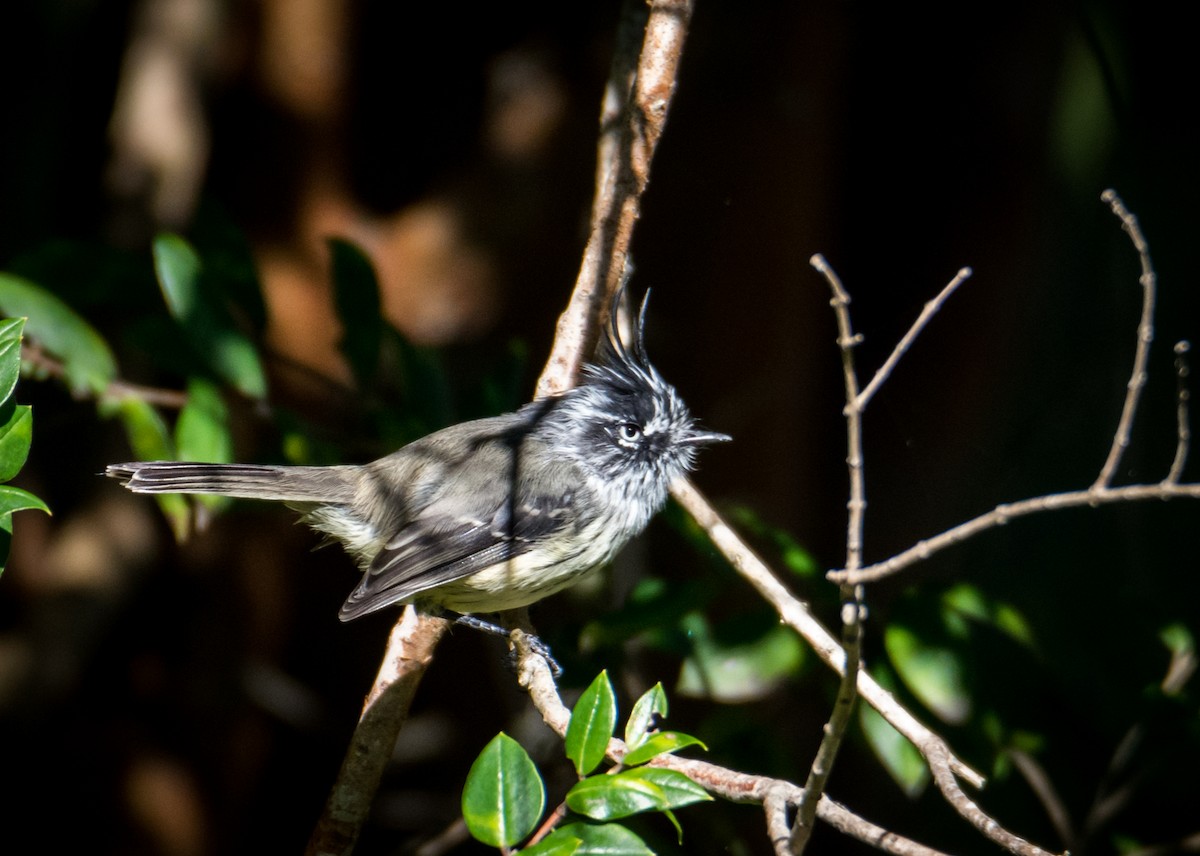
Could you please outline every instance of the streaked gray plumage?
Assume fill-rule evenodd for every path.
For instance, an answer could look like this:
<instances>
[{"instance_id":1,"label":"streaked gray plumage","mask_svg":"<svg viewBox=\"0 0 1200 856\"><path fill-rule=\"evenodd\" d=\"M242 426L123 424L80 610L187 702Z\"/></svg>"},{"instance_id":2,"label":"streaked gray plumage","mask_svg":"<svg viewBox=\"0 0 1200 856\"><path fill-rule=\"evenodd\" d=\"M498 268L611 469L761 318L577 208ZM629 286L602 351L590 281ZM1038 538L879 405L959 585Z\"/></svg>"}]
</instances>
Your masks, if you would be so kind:
<instances>
[{"instance_id":1,"label":"streaked gray plumage","mask_svg":"<svg viewBox=\"0 0 1200 856\"><path fill-rule=\"evenodd\" d=\"M556 592L605 563L663 507L670 482L691 467L697 446L730 438L697 429L684 403L646 359L642 339L643 303L634 345L627 350L612 322L598 363L585 367L582 384L560 396L533 402L513 413L454 425L426 436L381 459L362 466L307 467L159 462L113 464L105 472L135 492L212 494L281 501L300 511L306 524L337 539L358 562L365 576L340 610L344 621L396 604L413 603L469 614L522 607Z\"/></svg>"}]
</instances>

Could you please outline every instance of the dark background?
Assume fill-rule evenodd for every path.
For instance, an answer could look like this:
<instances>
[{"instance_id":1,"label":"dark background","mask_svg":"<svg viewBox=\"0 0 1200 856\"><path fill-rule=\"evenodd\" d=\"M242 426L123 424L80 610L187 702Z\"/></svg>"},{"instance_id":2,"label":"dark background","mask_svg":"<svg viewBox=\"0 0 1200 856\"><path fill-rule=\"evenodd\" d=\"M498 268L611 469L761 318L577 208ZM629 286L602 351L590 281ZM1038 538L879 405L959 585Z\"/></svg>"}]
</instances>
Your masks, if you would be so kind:
<instances>
[{"instance_id":1,"label":"dark background","mask_svg":"<svg viewBox=\"0 0 1200 856\"><path fill-rule=\"evenodd\" d=\"M737 441L704 454L696 481L715 499L790 533L826 568L843 563L846 484L840 367L827 289L807 260L823 252L851 291L864 382L928 300L965 264L976 272L929 328L867 413L867 560L877 560L1006 500L1090 485L1107 453L1130 371L1140 299L1137 256L1098 194L1114 186L1140 218L1159 274L1156 344L1140 418L1117 482L1160 480L1175 452L1173 343L1199 331L1195 31L1177 3L963 4L948 10L870 3L699 3L635 240L636 288L652 287L648 349L705 424ZM353 400L311 375L340 378L321 236L338 233L363 244L379 266L390 320L415 341L443 348L455 379L466 389L517 342L525 355L518 396L528 396L575 275L593 186L595 125L619 4L226 3L192 66L212 147L201 157L202 192L166 218L152 209L153 169L122 190L110 178L116 151L106 132L139 13L131 3L12 3L2 14L8 44L0 71L0 266L58 281L117 348L125 378L172 388L181 382L124 342L125 305L150 289L148 240L159 225L188 232L219 221L245 233L269 300L272 398L314 419L353 460L388 451L355 420ZM308 552L315 540L280 509L240 505L187 545L175 546L153 507L93 475L130 453L117 427L53 384L25 381L17 394L35 407L34 453L20 482L50 503L54 518L20 515L0 598L0 817L6 834L52 852L179 854L300 851L326 794L389 626L384 617L342 627L335 612L354 578L339 551ZM1081 852L1174 841L1195 832L1198 737L1194 688L1170 700L1155 692L1170 659L1157 634L1172 622L1198 630L1196 506L1182 502L1068 512L1012 524L870 590L869 661L883 661L882 630L892 619L915 624L952 582L965 580L1025 616L1035 642L1016 651L986 634L972 638L973 717L953 727L905 699L993 780L980 802L1012 830L1051 849L1064 847L1027 783L996 759L1023 734L1079 829L1091 825ZM499 728L524 738L554 783L566 773L490 642L456 631L429 673L359 852L400 853L451 822L469 761ZM670 723L709 741L714 761L802 781L833 691L830 676L811 663L765 696L738 706L679 698ZM533 617L569 665L564 687L584 687L600 667L623 668L618 688L632 694L661 679L671 694L681 654L632 643L575 654L584 622L618 608L632 576L646 570L686 583L698 559L668 518L625 555L613 587L534 608ZM906 798L856 738L834 774L830 794L881 825L957 853L990 850L932 791ZM727 806L684 810L684 852L769 853L758 810ZM281 76L269 72L284 19L325 46ZM258 460L268 453L271 419L243 406L238 456ZM726 572L708 570L724 615L755 614L756 599ZM829 586L813 578L792 583L833 622ZM1098 819L1098 789L1127 789L1115 818ZM814 852L859 852L858 846L823 828ZM1132 732L1139 764L1111 772L1115 752ZM669 851L671 830L654 819L639 828Z\"/></svg>"}]
</instances>

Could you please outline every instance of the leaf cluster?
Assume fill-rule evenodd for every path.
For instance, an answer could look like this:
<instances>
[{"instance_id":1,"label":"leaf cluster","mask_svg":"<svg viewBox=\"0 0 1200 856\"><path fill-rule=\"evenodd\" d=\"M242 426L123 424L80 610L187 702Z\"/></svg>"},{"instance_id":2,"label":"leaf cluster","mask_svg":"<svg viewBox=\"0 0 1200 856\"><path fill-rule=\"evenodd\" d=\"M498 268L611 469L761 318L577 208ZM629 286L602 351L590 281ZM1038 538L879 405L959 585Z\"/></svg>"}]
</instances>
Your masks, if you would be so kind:
<instances>
[{"instance_id":1,"label":"leaf cluster","mask_svg":"<svg viewBox=\"0 0 1200 856\"><path fill-rule=\"evenodd\" d=\"M580 779L566 794L561 808L542 829L544 833L565 814L569 821L519 851L530 856L564 856L591 854L626 854L630 856L650 856L653 852L637 834L615 821L645 812L661 812L674 826L681 841L683 832L672 810L711 798L704 789L680 772L647 765L655 759L691 746L705 746L698 738L677 732L658 730L658 722L667 715L668 702L661 684L657 684L639 698L624 726L624 754L612 739L617 719L616 697L607 673L602 671L576 702L565 735L565 752ZM463 791L463 816L474 838L506 852L530 835L543 815L546 798L545 784L535 764L516 741L501 732L488 744L472 766ZM608 757L620 757L614 765L600 769Z\"/></svg>"}]
</instances>

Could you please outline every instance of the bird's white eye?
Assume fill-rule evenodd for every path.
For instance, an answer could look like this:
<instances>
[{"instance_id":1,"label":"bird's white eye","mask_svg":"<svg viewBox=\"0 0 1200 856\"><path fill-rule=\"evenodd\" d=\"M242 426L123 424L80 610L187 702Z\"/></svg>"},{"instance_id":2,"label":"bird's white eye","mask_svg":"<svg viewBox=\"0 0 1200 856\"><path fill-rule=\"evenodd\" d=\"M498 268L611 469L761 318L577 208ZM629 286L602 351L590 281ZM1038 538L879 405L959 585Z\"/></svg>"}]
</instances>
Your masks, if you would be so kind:
<instances>
[{"instance_id":1,"label":"bird's white eye","mask_svg":"<svg viewBox=\"0 0 1200 856\"><path fill-rule=\"evenodd\" d=\"M636 423L625 422L618 425L618 436L621 441L628 443L634 443L641 439L642 435L642 429Z\"/></svg>"}]
</instances>

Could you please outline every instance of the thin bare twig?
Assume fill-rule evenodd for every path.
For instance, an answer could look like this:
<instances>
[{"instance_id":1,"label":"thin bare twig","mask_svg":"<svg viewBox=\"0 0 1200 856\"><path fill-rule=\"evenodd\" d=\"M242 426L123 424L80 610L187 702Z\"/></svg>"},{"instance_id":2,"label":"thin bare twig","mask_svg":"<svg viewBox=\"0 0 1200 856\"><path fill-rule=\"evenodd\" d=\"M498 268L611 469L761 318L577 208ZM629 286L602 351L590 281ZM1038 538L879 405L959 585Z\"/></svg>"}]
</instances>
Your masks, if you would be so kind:
<instances>
[{"instance_id":1,"label":"thin bare twig","mask_svg":"<svg viewBox=\"0 0 1200 856\"><path fill-rule=\"evenodd\" d=\"M1120 219L1138 254L1142 270L1139 280L1143 289L1143 304L1137 331L1137 343L1132 371L1121 415L1108 456L1092 489L1100 490L1109 486L1129 441L1141 392L1147 381L1147 365L1154 332L1153 320L1156 288L1156 276L1151 263L1148 247L1135 216L1127 210L1115 191L1108 189L1100 197L1109 204L1114 214Z\"/></svg>"},{"instance_id":2,"label":"thin bare twig","mask_svg":"<svg viewBox=\"0 0 1200 856\"><path fill-rule=\"evenodd\" d=\"M840 587L844 668L832 712L823 732L822 740L812 762L790 835L790 849L798 856L803 853L813 832L817 803L824 793L838 753L848 730L857 694L857 680L861 670L862 622L865 611L862 586L847 584ZM861 563L866 502L862 437L863 398L860 394L853 349L863 339L853 332L849 308L850 298L837 275L820 255L814 255L810 262L826 279L832 294L831 302L838 327L837 342L841 356L846 404L844 411L847 433L847 459L849 486L846 556L846 567L857 568Z\"/></svg>"},{"instance_id":3,"label":"thin bare twig","mask_svg":"<svg viewBox=\"0 0 1200 856\"><path fill-rule=\"evenodd\" d=\"M99 397L107 399L118 400L126 398L135 398L157 406L179 410L186 405L188 397L184 391L139 385L117 378L111 379ZM66 368L63 362L50 355L36 342L24 341L21 346L21 361L41 377L51 377L57 380L67 380Z\"/></svg>"},{"instance_id":4,"label":"thin bare twig","mask_svg":"<svg viewBox=\"0 0 1200 856\"><path fill-rule=\"evenodd\" d=\"M1177 442L1175 454L1167 476L1164 480L1164 484L1177 484L1182 476L1188 455L1190 440L1189 403L1190 393L1187 381L1190 371L1187 355L1191 345L1186 341L1180 341L1174 346L1177 387L1177 406L1176 411L1177 433Z\"/></svg>"},{"instance_id":5,"label":"thin bare twig","mask_svg":"<svg viewBox=\"0 0 1200 856\"><path fill-rule=\"evenodd\" d=\"M859 408L864 410L875 393L891 374L900 360L929 322L961 284L973 274L971 268L965 267L959 270L955 276L936 297L926 303L918 318L905 334L865 388L855 399Z\"/></svg>"},{"instance_id":6,"label":"thin bare twig","mask_svg":"<svg viewBox=\"0 0 1200 856\"><path fill-rule=\"evenodd\" d=\"M828 572L826 577L840 583L867 583L877 581L919 563L939 552L995 527L1002 526L1020 517L1038 513L1085 506L1092 507L1116 503L1155 499L1200 498L1200 484L1159 484L1122 485L1097 491L1092 488L1042 496L1000 505L989 511L933 537L922 541L886 560L854 571L842 569Z\"/></svg>"},{"instance_id":7,"label":"thin bare twig","mask_svg":"<svg viewBox=\"0 0 1200 856\"><path fill-rule=\"evenodd\" d=\"M1066 806L1043 767L1029 752L1015 748L1009 748L1006 753L1039 800L1066 849L1069 851L1076 848L1076 833Z\"/></svg>"},{"instance_id":8,"label":"thin bare twig","mask_svg":"<svg viewBox=\"0 0 1200 856\"><path fill-rule=\"evenodd\" d=\"M941 763L931 763L930 767L936 784L943 795L956 811L970 822L988 838L1018 856L1049 856L1046 851L1003 828L962 791L955 777L949 770L948 765ZM934 753L942 751L939 747L934 747Z\"/></svg>"}]
</instances>

